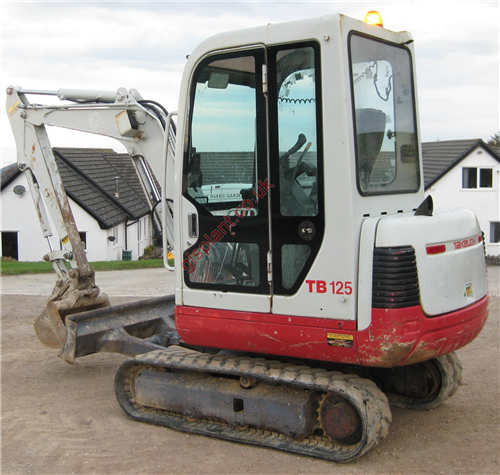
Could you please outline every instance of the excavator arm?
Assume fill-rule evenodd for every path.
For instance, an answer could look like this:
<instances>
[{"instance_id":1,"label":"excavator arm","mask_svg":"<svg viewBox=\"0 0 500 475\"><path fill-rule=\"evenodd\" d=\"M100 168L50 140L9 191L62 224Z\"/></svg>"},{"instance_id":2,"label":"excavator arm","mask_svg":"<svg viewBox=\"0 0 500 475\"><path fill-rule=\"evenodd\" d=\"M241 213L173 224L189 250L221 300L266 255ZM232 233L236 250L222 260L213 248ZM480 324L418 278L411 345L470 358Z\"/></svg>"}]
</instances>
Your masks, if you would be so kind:
<instances>
[{"instance_id":1,"label":"excavator arm","mask_svg":"<svg viewBox=\"0 0 500 475\"><path fill-rule=\"evenodd\" d=\"M60 127L112 137L123 144L132 158L151 208L155 213L156 225L163 234L165 250L173 243L173 223L172 200L165 196L168 192L173 193L173 166L175 127L170 127L171 116L159 104L143 100L137 91L120 88L117 92L61 89L55 91L25 90L10 86L7 90L7 110L17 147L17 159L20 170L25 172L44 237L48 240L49 252L44 256L44 260L51 262L58 278L46 308L34 325L39 339L48 347L60 349L77 337L68 337L69 327L64 320L74 314L110 306L108 297L95 285L94 272L87 259L64 186L61 179L46 129L47 125ZM28 102L29 95L59 97L60 103L53 105L42 105ZM163 201L152 174L162 178ZM55 234L62 243L62 250L55 249L51 239ZM71 355L67 360L74 360L75 348L65 351ZM134 319L140 322L143 317L135 315ZM52 218L53 232L47 214ZM157 206L161 201L162 207Z\"/></svg>"}]
</instances>

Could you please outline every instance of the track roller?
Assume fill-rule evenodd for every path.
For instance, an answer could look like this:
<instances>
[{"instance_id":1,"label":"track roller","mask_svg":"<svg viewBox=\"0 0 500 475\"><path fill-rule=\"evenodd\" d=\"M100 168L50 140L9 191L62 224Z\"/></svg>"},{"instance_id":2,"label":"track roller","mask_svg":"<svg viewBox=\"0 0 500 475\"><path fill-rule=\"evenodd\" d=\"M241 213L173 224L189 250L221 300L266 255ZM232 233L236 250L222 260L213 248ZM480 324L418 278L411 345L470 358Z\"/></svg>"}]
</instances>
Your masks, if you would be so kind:
<instances>
[{"instance_id":1,"label":"track roller","mask_svg":"<svg viewBox=\"0 0 500 475\"><path fill-rule=\"evenodd\" d=\"M459 360L455 352L443 355L428 361L405 367L414 373L413 380L418 384L418 391L412 391L402 386L409 386L401 384L397 391L391 390L386 392L390 405L396 407L415 410L427 410L434 409L455 394L462 382L462 368Z\"/></svg>"}]
</instances>

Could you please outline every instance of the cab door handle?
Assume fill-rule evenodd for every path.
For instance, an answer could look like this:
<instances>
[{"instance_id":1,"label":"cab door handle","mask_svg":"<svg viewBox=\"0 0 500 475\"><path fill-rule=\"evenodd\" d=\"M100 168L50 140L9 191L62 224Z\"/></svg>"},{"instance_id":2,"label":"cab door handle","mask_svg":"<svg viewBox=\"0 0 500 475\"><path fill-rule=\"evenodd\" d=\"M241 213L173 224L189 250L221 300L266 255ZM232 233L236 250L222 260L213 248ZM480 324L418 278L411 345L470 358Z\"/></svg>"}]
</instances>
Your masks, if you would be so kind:
<instances>
[{"instance_id":1,"label":"cab door handle","mask_svg":"<svg viewBox=\"0 0 500 475\"><path fill-rule=\"evenodd\" d=\"M197 214L193 213L189 213L191 214L188 214L188 236L191 238L196 238L198 235Z\"/></svg>"}]
</instances>

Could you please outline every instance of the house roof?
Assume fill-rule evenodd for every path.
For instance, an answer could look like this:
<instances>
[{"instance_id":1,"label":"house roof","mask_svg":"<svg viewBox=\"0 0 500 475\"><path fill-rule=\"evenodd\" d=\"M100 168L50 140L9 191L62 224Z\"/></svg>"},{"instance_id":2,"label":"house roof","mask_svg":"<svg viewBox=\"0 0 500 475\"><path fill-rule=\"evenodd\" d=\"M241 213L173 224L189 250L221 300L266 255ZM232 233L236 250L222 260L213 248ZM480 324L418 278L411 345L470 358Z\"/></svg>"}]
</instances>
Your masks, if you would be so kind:
<instances>
[{"instance_id":1,"label":"house roof","mask_svg":"<svg viewBox=\"0 0 500 475\"><path fill-rule=\"evenodd\" d=\"M108 229L128 220L136 220L151 212L130 156L126 154L119 154L110 149L64 148L54 148L53 151L67 195L93 217L99 224L102 229ZM17 164L13 164L2 169L2 189L20 174ZM119 196L114 196L117 191Z\"/></svg>"},{"instance_id":2,"label":"house roof","mask_svg":"<svg viewBox=\"0 0 500 475\"><path fill-rule=\"evenodd\" d=\"M456 140L422 143L424 180L425 190L431 186L468 155L472 151L477 147L481 147L491 155L495 159L500 162L500 156L481 139L470 139L468 140Z\"/></svg>"},{"instance_id":3,"label":"house roof","mask_svg":"<svg viewBox=\"0 0 500 475\"><path fill-rule=\"evenodd\" d=\"M21 173L16 162L1 169L1 190L2 190L7 186Z\"/></svg>"}]
</instances>

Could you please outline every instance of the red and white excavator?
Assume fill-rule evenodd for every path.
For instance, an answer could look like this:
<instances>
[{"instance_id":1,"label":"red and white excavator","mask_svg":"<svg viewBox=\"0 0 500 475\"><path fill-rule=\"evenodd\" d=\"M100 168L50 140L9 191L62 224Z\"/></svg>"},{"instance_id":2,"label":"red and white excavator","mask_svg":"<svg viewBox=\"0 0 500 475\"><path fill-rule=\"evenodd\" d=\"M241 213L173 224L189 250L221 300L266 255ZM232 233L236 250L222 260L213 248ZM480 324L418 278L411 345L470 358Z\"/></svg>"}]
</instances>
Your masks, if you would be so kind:
<instances>
[{"instance_id":1,"label":"red and white excavator","mask_svg":"<svg viewBox=\"0 0 500 475\"><path fill-rule=\"evenodd\" d=\"M59 277L50 301L34 327L45 345L59 349L65 361L100 351L113 351L132 356L119 367L115 382L117 400L130 417L176 429L338 461L347 461L362 455L387 435L391 419L390 405L418 410L433 409L455 393L461 382L461 367L455 351L476 338L488 316L487 280L482 235L475 215L467 209L433 210L432 199L424 195L418 122L413 39L409 32L394 32L340 15L218 34L199 45L188 59L182 80L178 111L169 113L154 101L144 100L136 90L98 91L60 89L54 92L8 87L7 110L17 144L19 167L26 173L45 237L53 235L45 208L65 249L46 254ZM164 250L175 248L175 295L113 307L95 285L45 129L48 124L114 137L126 147L152 201L154 195L150 167L161 182L161 213ZM28 102L31 94L53 94L61 100L53 106Z\"/></svg>"}]
</instances>

